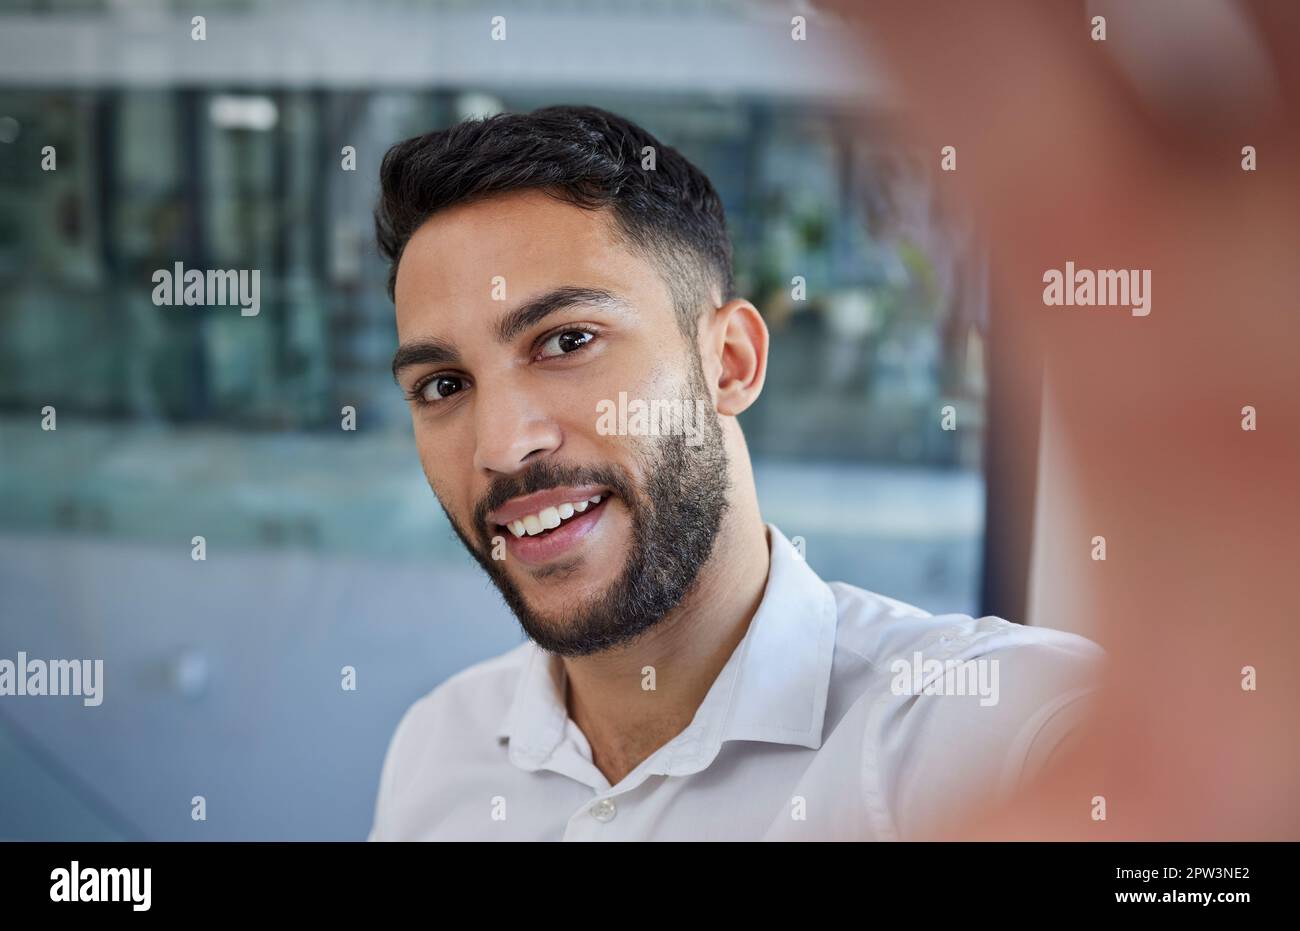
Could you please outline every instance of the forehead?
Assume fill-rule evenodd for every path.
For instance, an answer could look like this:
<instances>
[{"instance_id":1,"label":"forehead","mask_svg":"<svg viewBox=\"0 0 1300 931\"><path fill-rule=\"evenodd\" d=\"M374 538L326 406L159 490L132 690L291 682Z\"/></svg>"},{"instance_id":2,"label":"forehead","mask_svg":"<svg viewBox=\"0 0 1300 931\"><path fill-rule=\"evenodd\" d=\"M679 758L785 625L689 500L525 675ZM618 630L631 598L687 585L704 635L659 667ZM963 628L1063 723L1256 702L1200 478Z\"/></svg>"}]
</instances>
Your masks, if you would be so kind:
<instances>
[{"instance_id":1,"label":"forehead","mask_svg":"<svg viewBox=\"0 0 1300 931\"><path fill-rule=\"evenodd\" d=\"M442 211L427 220L409 240L399 265L395 289L398 331L401 338L430 334L451 324L464 324L470 315L487 327L501 314L531 297L560 286L601 287L625 298L643 312L652 312L651 304L669 308L669 292L652 264L618 238L610 211L583 210L539 191L523 191L495 196ZM505 282L505 300L493 300L498 277Z\"/></svg>"}]
</instances>

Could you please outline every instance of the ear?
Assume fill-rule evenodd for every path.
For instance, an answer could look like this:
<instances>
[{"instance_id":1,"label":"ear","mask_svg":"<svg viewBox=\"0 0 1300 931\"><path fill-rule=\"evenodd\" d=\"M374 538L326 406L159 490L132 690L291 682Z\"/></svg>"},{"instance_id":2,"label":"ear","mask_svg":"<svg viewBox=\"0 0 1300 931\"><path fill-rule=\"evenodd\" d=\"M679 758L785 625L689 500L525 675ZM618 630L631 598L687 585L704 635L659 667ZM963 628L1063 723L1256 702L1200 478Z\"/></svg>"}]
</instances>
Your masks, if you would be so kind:
<instances>
[{"instance_id":1,"label":"ear","mask_svg":"<svg viewBox=\"0 0 1300 931\"><path fill-rule=\"evenodd\" d=\"M714 311L704 334L707 345L703 347L707 375L715 392L717 413L728 416L735 416L747 409L757 398L762 389L766 375L769 339L768 328L757 310L748 300L736 299L723 304Z\"/></svg>"}]
</instances>

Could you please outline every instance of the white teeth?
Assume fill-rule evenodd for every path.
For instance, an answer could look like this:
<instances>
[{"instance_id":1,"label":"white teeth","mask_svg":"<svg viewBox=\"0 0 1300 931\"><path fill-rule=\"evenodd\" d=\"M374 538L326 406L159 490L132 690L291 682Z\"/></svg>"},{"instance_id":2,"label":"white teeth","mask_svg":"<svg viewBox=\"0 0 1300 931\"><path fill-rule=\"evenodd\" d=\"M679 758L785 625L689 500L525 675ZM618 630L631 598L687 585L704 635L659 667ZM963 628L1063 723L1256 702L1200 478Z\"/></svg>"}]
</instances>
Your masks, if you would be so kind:
<instances>
[{"instance_id":1,"label":"white teeth","mask_svg":"<svg viewBox=\"0 0 1300 931\"><path fill-rule=\"evenodd\" d=\"M526 516L511 522L507 527L517 539L525 534L532 536L557 527L564 521L602 501L603 495L594 495L588 499L579 501L563 503L557 506L548 507L535 514Z\"/></svg>"}]
</instances>

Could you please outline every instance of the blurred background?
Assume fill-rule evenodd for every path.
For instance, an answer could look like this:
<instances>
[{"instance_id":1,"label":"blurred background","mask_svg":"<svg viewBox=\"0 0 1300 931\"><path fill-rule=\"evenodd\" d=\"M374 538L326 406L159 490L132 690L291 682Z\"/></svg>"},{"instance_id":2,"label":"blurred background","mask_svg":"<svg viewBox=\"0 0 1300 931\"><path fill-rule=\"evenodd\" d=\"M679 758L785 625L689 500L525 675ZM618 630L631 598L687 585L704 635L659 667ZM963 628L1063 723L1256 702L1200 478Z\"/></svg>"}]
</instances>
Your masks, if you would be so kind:
<instances>
[{"instance_id":1,"label":"blurred background","mask_svg":"<svg viewBox=\"0 0 1300 931\"><path fill-rule=\"evenodd\" d=\"M0 698L0 839L362 839L369 827L382 755L401 712L450 674L519 643L518 626L452 534L419 469L406 406L388 371L396 335L371 222L379 160L392 142L472 116L566 102L600 105L637 121L698 164L717 185L729 215L739 292L753 299L772 328L771 370L761 401L743 416L766 518L804 541L816 571L939 612L1019 614L1024 597L986 579L986 462L988 264L966 218L939 203L937 151L908 140L897 101L870 55L802 3L728 0L515 2L349 2L33 0L0 3L0 658L103 658L106 701L94 709L73 698ZM260 268L261 314L153 305L151 274L178 261L188 268ZM1014 581L1028 569L1023 546L1001 571ZM806 13L808 41L790 41L791 17ZM356 667L357 691L340 689L341 667ZM207 821L190 819L193 796L206 797ZM356 408L356 432L339 428L344 405ZM490 39L494 15L506 17L506 41ZM191 559L193 536L206 537L207 560ZM44 406L57 409L57 430L41 430ZM206 40L192 40L192 16L205 17ZM343 147L355 148L356 171L342 170ZM42 170L44 147L54 146L57 170ZM1019 406L1034 417L1036 380Z\"/></svg>"}]
</instances>

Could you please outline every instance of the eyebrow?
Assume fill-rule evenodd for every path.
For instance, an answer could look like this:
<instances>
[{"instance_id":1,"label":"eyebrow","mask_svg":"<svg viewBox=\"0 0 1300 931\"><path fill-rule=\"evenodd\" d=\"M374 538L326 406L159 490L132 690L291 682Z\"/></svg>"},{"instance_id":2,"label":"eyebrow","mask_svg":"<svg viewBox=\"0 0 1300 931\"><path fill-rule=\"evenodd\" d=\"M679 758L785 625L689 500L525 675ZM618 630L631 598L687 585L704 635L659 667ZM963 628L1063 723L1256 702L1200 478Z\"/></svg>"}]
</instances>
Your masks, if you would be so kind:
<instances>
[{"instance_id":1,"label":"eyebrow","mask_svg":"<svg viewBox=\"0 0 1300 931\"><path fill-rule=\"evenodd\" d=\"M499 343L508 343L549 316L574 306L587 305L622 311L627 309L626 303L612 292L597 288L565 286L546 292L504 315L495 325L495 334ZM397 382L400 370L414 365L427 364L453 364L459 362L459 354L451 343L438 338L420 338L402 344L395 354L392 364L393 379Z\"/></svg>"},{"instance_id":2,"label":"eyebrow","mask_svg":"<svg viewBox=\"0 0 1300 931\"><path fill-rule=\"evenodd\" d=\"M410 366L422 364L452 364L459 361L459 354L452 345L443 340L434 338L422 338L403 343L395 353L392 363L393 380L397 382L400 371Z\"/></svg>"},{"instance_id":3,"label":"eyebrow","mask_svg":"<svg viewBox=\"0 0 1300 931\"><path fill-rule=\"evenodd\" d=\"M626 305L612 293L603 289L566 286L551 290L506 314L497 322L496 333L499 342L506 343L552 314L576 305L591 305L614 309L624 309Z\"/></svg>"}]
</instances>

